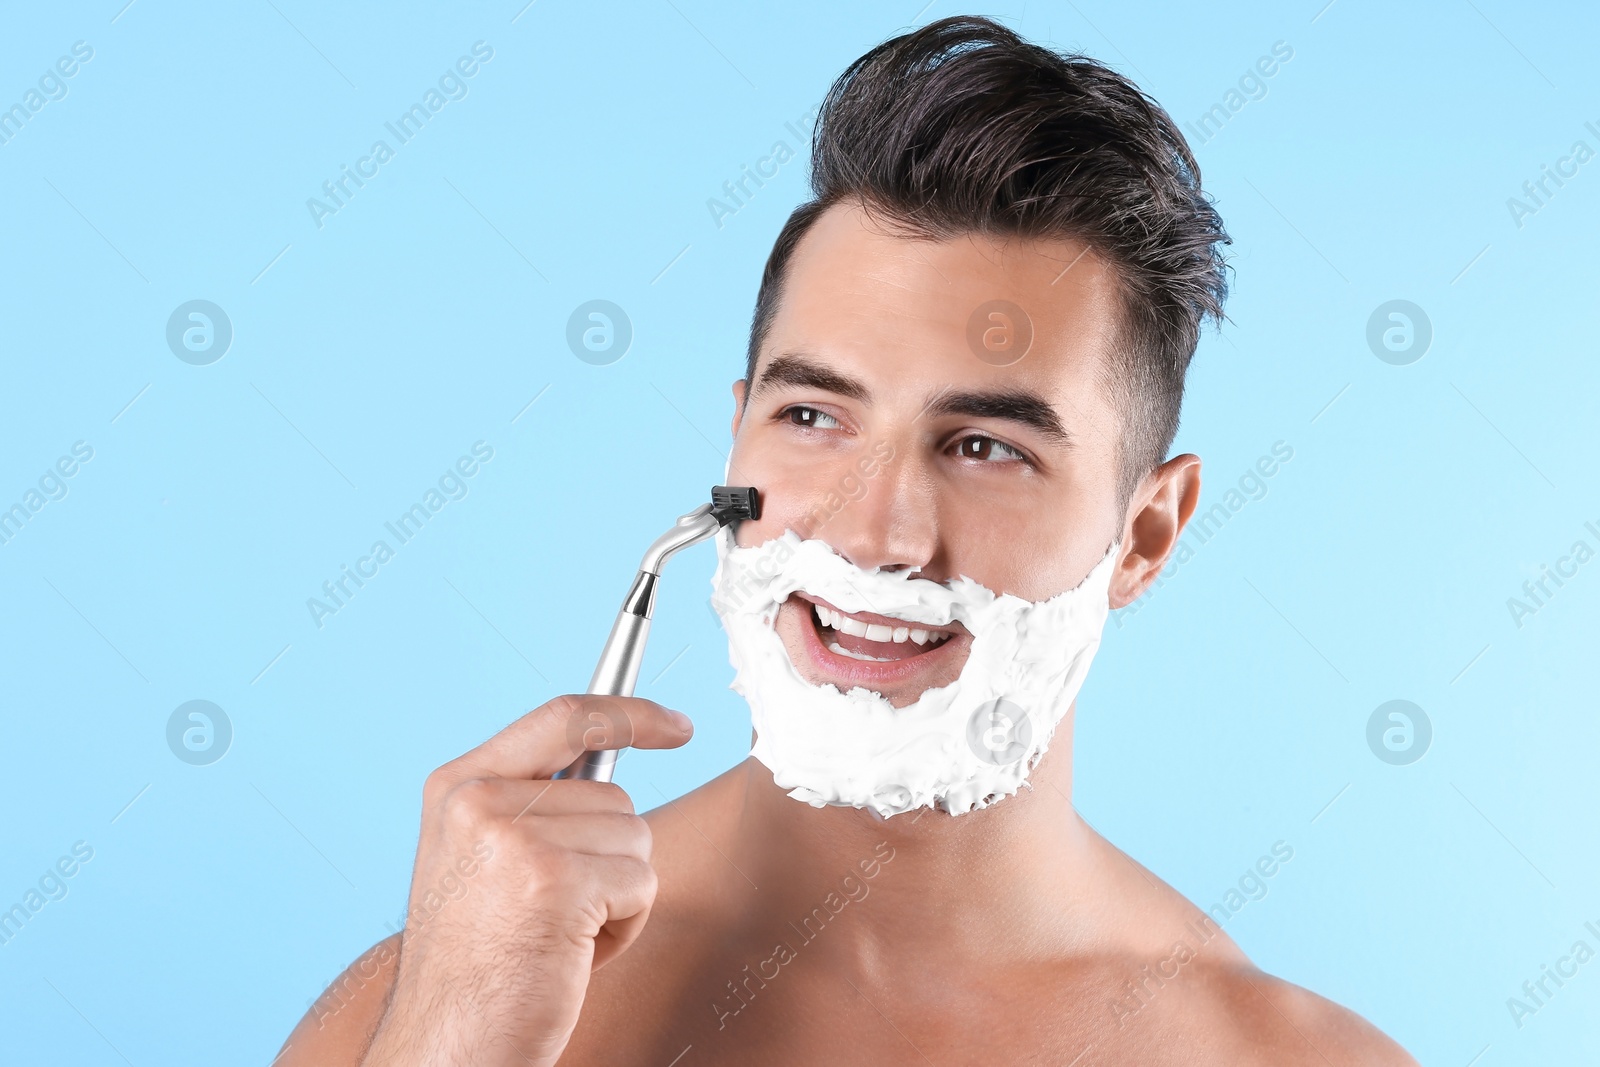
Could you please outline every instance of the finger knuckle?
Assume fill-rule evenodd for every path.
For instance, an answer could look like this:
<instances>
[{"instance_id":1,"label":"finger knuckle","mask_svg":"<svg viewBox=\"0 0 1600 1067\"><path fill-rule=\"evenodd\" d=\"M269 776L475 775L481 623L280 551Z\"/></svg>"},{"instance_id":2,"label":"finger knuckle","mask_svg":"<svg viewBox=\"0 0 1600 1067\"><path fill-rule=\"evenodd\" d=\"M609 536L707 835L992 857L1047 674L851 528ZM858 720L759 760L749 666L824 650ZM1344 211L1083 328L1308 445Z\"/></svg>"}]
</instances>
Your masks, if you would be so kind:
<instances>
[{"instance_id":1,"label":"finger knuckle","mask_svg":"<svg viewBox=\"0 0 1600 1067\"><path fill-rule=\"evenodd\" d=\"M492 820L493 804L499 790L495 780L487 778L469 778L454 783L443 796L440 803L446 823L453 828L477 832L483 830Z\"/></svg>"},{"instance_id":2,"label":"finger knuckle","mask_svg":"<svg viewBox=\"0 0 1600 1067\"><path fill-rule=\"evenodd\" d=\"M432 808L448 793L459 777L455 772L456 764L452 762L437 767L426 776L423 785L423 799L425 808Z\"/></svg>"},{"instance_id":3,"label":"finger knuckle","mask_svg":"<svg viewBox=\"0 0 1600 1067\"><path fill-rule=\"evenodd\" d=\"M579 876L578 857L569 850L535 839L526 846L530 885L541 897L569 890L577 883Z\"/></svg>"},{"instance_id":4,"label":"finger knuckle","mask_svg":"<svg viewBox=\"0 0 1600 1067\"><path fill-rule=\"evenodd\" d=\"M620 698L594 694L565 697L561 713L564 717L563 725L567 741L574 751L587 751L616 748L631 744L633 736L632 722Z\"/></svg>"},{"instance_id":5,"label":"finger knuckle","mask_svg":"<svg viewBox=\"0 0 1600 1067\"><path fill-rule=\"evenodd\" d=\"M635 807L627 791L614 783L593 782L596 804L604 809L624 813L631 816L635 814Z\"/></svg>"},{"instance_id":6,"label":"finger knuckle","mask_svg":"<svg viewBox=\"0 0 1600 1067\"><path fill-rule=\"evenodd\" d=\"M535 713L545 716L555 721L565 721L577 708L580 697L575 694L561 694L554 697L536 709Z\"/></svg>"},{"instance_id":7,"label":"finger knuckle","mask_svg":"<svg viewBox=\"0 0 1600 1067\"><path fill-rule=\"evenodd\" d=\"M634 888L639 898L647 903L654 900L659 886L658 876L654 868L649 862L639 861L636 866L633 876L633 882Z\"/></svg>"},{"instance_id":8,"label":"finger knuckle","mask_svg":"<svg viewBox=\"0 0 1600 1067\"><path fill-rule=\"evenodd\" d=\"M628 846L628 852L648 861L653 847L653 833L647 821L639 816L618 814L618 819Z\"/></svg>"}]
</instances>

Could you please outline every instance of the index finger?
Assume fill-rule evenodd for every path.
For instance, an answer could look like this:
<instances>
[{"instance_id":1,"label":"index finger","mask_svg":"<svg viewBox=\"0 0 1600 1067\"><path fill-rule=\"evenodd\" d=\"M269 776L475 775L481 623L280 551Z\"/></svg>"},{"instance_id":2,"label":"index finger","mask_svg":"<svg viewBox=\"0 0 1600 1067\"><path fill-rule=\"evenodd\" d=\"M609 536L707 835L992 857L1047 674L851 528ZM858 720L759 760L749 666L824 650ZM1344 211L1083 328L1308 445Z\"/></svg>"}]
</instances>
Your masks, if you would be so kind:
<instances>
[{"instance_id":1,"label":"index finger","mask_svg":"<svg viewBox=\"0 0 1600 1067\"><path fill-rule=\"evenodd\" d=\"M628 747L661 749L682 746L693 734L692 724L687 716L642 697L586 694L562 694L526 714L480 745L446 766L460 771L459 778L492 776L505 778L544 779L571 765L583 752Z\"/></svg>"}]
</instances>

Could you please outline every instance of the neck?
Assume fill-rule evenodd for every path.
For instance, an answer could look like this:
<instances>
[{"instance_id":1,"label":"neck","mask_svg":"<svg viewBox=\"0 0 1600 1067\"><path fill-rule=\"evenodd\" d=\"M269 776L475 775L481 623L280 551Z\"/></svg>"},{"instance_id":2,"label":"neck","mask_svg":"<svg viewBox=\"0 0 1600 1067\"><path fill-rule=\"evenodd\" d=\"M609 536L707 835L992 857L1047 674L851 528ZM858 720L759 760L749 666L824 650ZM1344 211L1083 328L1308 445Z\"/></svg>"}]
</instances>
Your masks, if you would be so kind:
<instances>
[{"instance_id":1,"label":"neck","mask_svg":"<svg viewBox=\"0 0 1600 1067\"><path fill-rule=\"evenodd\" d=\"M937 957L945 967L954 958L990 965L1008 958L1031 958L1084 944L1095 924L1092 899L1103 891L1105 855L1101 840L1077 815L1071 804L1071 712L1057 730L1053 744L1020 791L984 809L957 816L925 807L884 819L869 811L842 807L816 808L789 798L766 767L752 757L744 763L744 804L726 856L744 878L750 921L764 928L788 924L801 937L827 926L826 950L852 957L863 971L914 966L917 959Z\"/></svg>"}]
</instances>

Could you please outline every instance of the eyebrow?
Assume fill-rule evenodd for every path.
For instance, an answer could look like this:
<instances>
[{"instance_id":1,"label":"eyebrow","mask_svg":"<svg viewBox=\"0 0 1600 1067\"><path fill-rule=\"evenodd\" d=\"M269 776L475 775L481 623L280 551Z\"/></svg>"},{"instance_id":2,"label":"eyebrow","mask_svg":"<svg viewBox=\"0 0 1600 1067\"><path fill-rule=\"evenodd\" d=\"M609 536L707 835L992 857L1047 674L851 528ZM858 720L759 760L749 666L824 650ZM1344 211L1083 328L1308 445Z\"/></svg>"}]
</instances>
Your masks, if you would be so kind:
<instances>
[{"instance_id":1,"label":"eyebrow","mask_svg":"<svg viewBox=\"0 0 1600 1067\"><path fill-rule=\"evenodd\" d=\"M870 404L870 391L859 380L840 373L797 353L783 353L770 360L758 375L750 391L751 398L781 386L819 389Z\"/></svg>"},{"instance_id":2,"label":"eyebrow","mask_svg":"<svg viewBox=\"0 0 1600 1067\"><path fill-rule=\"evenodd\" d=\"M954 390L947 387L936 391L927 398L919 415L954 416L995 419L1013 422L1029 427L1048 439L1068 447L1073 447L1074 438L1050 403L1036 393L1022 389L980 390ZM750 398L783 386L816 389L870 404L872 394L863 382L821 364L800 353L784 353L773 358L763 367L750 391Z\"/></svg>"}]
</instances>

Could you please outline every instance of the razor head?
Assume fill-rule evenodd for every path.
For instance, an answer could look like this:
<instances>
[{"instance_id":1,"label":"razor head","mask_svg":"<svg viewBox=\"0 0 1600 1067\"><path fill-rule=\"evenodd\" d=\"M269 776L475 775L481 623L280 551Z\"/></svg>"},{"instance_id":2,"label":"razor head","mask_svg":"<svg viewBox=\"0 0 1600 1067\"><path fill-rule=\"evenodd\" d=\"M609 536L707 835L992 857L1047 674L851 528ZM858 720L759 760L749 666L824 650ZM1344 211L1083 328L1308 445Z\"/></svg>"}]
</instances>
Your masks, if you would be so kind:
<instances>
[{"instance_id":1,"label":"razor head","mask_svg":"<svg viewBox=\"0 0 1600 1067\"><path fill-rule=\"evenodd\" d=\"M760 500L758 492L754 487L732 486L712 486L712 496L711 513L722 527L746 519L760 519Z\"/></svg>"}]
</instances>

